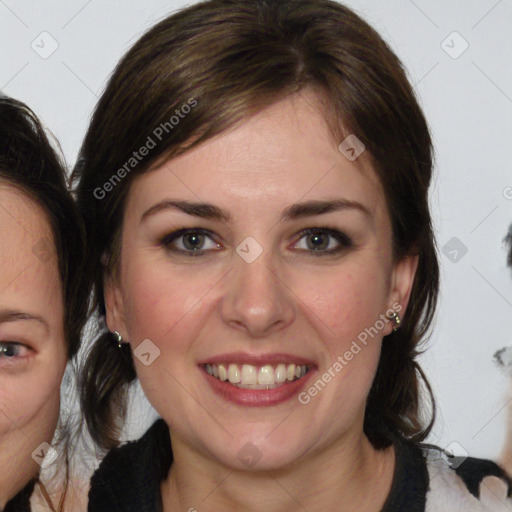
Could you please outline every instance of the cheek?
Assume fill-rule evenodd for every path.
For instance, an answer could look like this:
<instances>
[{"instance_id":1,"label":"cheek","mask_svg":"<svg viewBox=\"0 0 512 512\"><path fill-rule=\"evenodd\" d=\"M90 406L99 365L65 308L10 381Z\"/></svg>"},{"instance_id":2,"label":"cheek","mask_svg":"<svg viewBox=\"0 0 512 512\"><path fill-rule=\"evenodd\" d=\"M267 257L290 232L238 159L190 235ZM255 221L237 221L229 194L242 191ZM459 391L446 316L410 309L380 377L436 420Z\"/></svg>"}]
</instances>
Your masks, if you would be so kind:
<instances>
[{"instance_id":1,"label":"cheek","mask_svg":"<svg viewBox=\"0 0 512 512\"><path fill-rule=\"evenodd\" d=\"M219 278L213 269L207 273L195 268L174 269L164 262L139 261L135 259L127 265L124 276L123 297L125 320L130 341L135 346L143 340L148 338L158 345L162 339L174 339L178 345L183 337L176 334L183 325L191 326L190 317L197 315L197 311L206 303L205 296L215 285Z\"/></svg>"},{"instance_id":2,"label":"cheek","mask_svg":"<svg viewBox=\"0 0 512 512\"><path fill-rule=\"evenodd\" d=\"M374 378L380 357L381 343L385 322L381 319L387 308L389 281L377 262L373 260L373 265L363 264L353 264L338 268L336 272L318 273L311 282L315 286L308 286L304 283L298 294L304 305L301 312L321 338L325 357L322 362L317 378L306 391L305 401L313 400L315 407L335 410L340 412L339 418L354 417L364 404ZM322 396L322 400L316 401L318 395Z\"/></svg>"},{"instance_id":3,"label":"cheek","mask_svg":"<svg viewBox=\"0 0 512 512\"><path fill-rule=\"evenodd\" d=\"M354 264L341 267L334 272L324 272L311 277L307 282L302 279L301 286L296 288L297 293L305 307L304 314L310 311L309 316L325 333L325 339L329 340L329 345L336 349L342 349L361 333L377 325L377 330L382 330L382 321L379 322L380 315L386 312L388 296L387 292L389 285L384 273L375 266Z\"/></svg>"},{"instance_id":4,"label":"cheek","mask_svg":"<svg viewBox=\"0 0 512 512\"><path fill-rule=\"evenodd\" d=\"M188 362L192 359L191 347L207 316L204 309L207 302L203 299L206 293L215 283L210 272L206 280L195 270L180 271L171 269L165 262L139 262L134 259L128 264L124 275L123 298L125 321L129 341L135 354L134 361L138 378L145 393L152 404L160 411L169 397L161 392L162 386L171 391L168 395L173 396L181 391L176 382L185 382L188 377ZM149 352L149 365L137 357L137 347L142 343L146 343L144 353ZM147 343L148 338L152 344Z\"/></svg>"},{"instance_id":5,"label":"cheek","mask_svg":"<svg viewBox=\"0 0 512 512\"><path fill-rule=\"evenodd\" d=\"M33 371L17 377L3 375L0 379L0 409L4 414L0 415L0 435L13 428L13 424L22 429L33 426L44 432L48 432L53 429L58 419L60 398L60 387L62 372L54 367L45 369L49 371Z\"/></svg>"}]
</instances>

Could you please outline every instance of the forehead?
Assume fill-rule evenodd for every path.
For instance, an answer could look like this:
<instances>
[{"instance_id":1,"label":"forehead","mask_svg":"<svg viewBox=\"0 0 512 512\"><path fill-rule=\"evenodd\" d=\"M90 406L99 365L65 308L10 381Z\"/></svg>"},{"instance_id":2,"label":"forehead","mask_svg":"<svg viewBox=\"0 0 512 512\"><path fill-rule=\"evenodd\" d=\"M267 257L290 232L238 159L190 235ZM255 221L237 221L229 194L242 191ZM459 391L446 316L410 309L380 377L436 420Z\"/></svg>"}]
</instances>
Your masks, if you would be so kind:
<instances>
[{"instance_id":1,"label":"forehead","mask_svg":"<svg viewBox=\"0 0 512 512\"><path fill-rule=\"evenodd\" d=\"M320 197L341 196L348 200L364 200L377 216L385 204L381 185L373 168L370 155L364 152L354 161L350 161L338 147L342 141L335 140L325 120L322 106L314 92L306 92L289 96L197 147L136 178L133 183L128 196L127 209L138 210L145 207L151 202L172 195L219 204L224 201L245 201L245 206L254 210L275 211L285 203Z\"/></svg>"},{"instance_id":2,"label":"forehead","mask_svg":"<svg viewBox=\"0 0 512 512\"><path fill-rule=\"evenodd\" d=\"M50 307L59 308L61 289L55 246L46 213L40 205L19 189L4 182L0 182L0 300L2 306L32 308L42 311Z\"/></svg>"}]
</instances>

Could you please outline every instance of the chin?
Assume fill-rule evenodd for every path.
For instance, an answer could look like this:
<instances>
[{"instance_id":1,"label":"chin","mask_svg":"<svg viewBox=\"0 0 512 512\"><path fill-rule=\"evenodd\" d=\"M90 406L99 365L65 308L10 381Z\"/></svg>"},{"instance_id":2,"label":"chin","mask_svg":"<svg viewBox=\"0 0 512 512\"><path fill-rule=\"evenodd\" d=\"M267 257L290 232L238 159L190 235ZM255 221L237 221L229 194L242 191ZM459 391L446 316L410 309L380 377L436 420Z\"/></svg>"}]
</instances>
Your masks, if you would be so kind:
<instances>
[{"instance_id":1,"label":"chin","mask_svg":"<svg viewBox=\"0 0 512 512\"><path fill-rule=\"evenodd\" d=\"M230 433L234 436L228 438L224 435L213 445L214 438L209 437L203 446L213 460L233 470L249 471L253 472L281 470L295 463L311 449L313 443L298 432L290 432L290 428L284 428L281 436L271 432L277 427L265 424L265 428L253 430L251 435L246 433L248 429L234 429Z\"/></svg>"}]
</instances>

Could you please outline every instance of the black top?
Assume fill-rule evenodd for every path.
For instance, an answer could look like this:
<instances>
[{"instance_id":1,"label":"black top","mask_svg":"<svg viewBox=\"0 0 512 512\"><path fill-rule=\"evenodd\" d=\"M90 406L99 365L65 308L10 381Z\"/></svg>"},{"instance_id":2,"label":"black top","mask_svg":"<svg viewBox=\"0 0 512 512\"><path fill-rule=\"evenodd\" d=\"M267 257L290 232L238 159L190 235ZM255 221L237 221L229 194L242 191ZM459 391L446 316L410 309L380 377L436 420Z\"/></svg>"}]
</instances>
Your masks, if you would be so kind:
<instances>
[{"instance_id":1,"label":"black top","mask_svg":"<svg viewBox=\"0 0 512 512\"><path fill-rule=\"evenodd\" d=\"M126 444L109 452L92 478L89 496L88 512L162 512L160 485L167 475L172 462L172 454L168 428L163 419L158 419L141 439ZM430 490L429 465L423 447L400 438L395 442L396 458L395 471L391 490L381 512L424 512ZM443 462L450 477L458 479L465 484L463 497L472 495L479 501L478 489L480 481L486 476L495 475L506 480L509 496L512 486L501 468L491 461L468 458L456 469L452 469Z\"/></svg>"},{"instance_id":2,"label":"black top","mask_svg":"<svg viewBox=\"0 0 512 512\"><path fill-rule=\"evenodd\" d=\"M21 491L13 498L8 502L2 512L31 512L30 501L30 497L32 494L36 481L35 479L27 484L25 488Z\"/></svg>"},{"instance_id":3,"label":"black top","mask_svg":"<svg viewBox=\"0 0 512 512\"><path fill-rule=\"evenodd\" d=\"M161 419L156 421L141 439L111 450L106 456L92 478L90 487L88 511L97 512L131 511L136 512L162 512L162 505L160 487L161 480L165 479L173 459L168 428L165 422Z\"/></svg>"}]
</instances>

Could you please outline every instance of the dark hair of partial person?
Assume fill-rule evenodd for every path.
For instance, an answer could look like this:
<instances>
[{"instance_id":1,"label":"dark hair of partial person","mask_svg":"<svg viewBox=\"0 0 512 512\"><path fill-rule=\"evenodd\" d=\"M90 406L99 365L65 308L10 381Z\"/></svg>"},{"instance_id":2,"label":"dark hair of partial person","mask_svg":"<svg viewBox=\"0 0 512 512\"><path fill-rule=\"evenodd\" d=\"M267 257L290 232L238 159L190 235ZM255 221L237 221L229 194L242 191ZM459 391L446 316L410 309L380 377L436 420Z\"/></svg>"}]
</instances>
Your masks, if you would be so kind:
<instances>
[{"instance_id":1,"label":"dark hair of partial person","mask_svg":"<svg viewBox=\"0 0 512 512\"><path fill-rule=\"evenodd\" d=\"M42 207L49 223L53 239L48 242L53 242L58 260L59 277L61 281L64 309L64 331L66 340L68 359L72 358L79 349L82 331L87 317L87 282L83 277L84 246L85 234L82 221L75 203L67 187L65 167L56 147L56 141L53 146L45 130L36 116L24 103L1 95L0 100L0 182L15 187Z\"/></svg>"},{"instance_id":2,"label":"dark hair of partial person","mask_svg":"<svg viewBox=\"0 0 512 512\"><path fill-rule=\"evenodd\" d=\"M60 155L60 148L55 140L49 136L39 120L29 107L20 101L0 95L0 184L13 187L40 206L43 210L50 227L51 240L42 240L41 251L47 250L46 244L53 244L55 248L64 309L63 325L68 359L71 360L80 348L82 333L87 317L88 305L87 294L89 290L87 282L83 277L85 250L85 231L75 202L68 189L64 162ZM69 462L70 426L60 418L61 423L53 443L61 445L67 471ZM7 505L6 510L18 510L19 503L25 500L21 493ZM23 492L31 491L33 482ZM33 246L33 251L36 258L37 247Z\"/></svg>"},{"instance_id":3,"label":"dark hair of partial person","mask_svg":"<svg viewBox=\"0 0 512 512\"><path fill-rule=\"evenodd\" d=\"M418 443L426 438L435 419L435 403L430 386L415 358L428 335L436 307L439 282L439 269L428 203L428 192L433 170L433 150L429 128L401 63L375 30L345 6L331 0L210 0L190 6L159 22L138 40L117 65L92 117L73 176L78 203L86 224L88 273L92 278L95 312L105 316L102 282L106 255L108 272L116 276L125 200L133 180L156 165L184 153L287 96L307 88L315 90L323 103L323 114L335 140L340 142L352 132L366 145L385 194L393 229L393 247L396 261L410 254L419 254L419 264L409 304L401 329L384 338L380 363L367 401L364 431L376 449L391 445L393 435L400 435ZM103 449L116 446L126 412L127 386L136 376L130 349L118 349L112 334L105 332L96 339L84 367L81 381L83 411L92 437ZM134 152L146 144L150 136L158 142L136 166L126 167ZM186 103L194 104L175 126L171 127L168 120ZM164 124L168 133L157 141L154 129ZM426 389L428 400L422 398Z\"/></svg>"}]
</instances>

